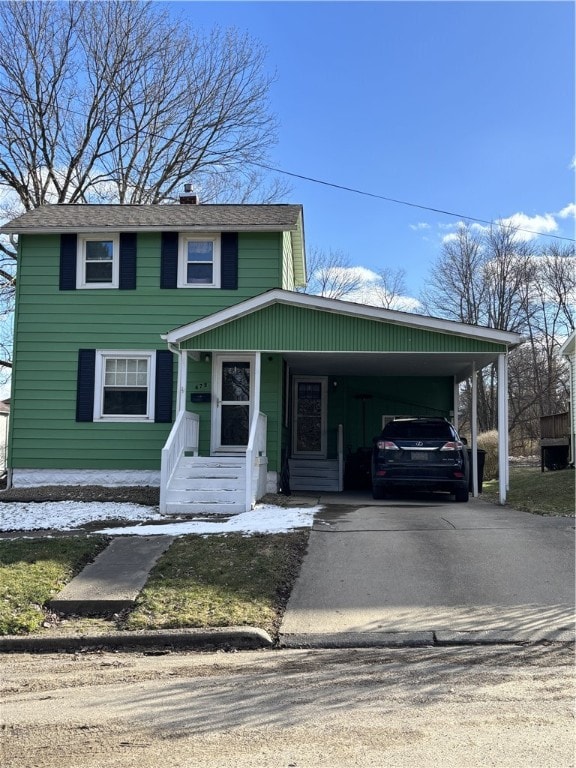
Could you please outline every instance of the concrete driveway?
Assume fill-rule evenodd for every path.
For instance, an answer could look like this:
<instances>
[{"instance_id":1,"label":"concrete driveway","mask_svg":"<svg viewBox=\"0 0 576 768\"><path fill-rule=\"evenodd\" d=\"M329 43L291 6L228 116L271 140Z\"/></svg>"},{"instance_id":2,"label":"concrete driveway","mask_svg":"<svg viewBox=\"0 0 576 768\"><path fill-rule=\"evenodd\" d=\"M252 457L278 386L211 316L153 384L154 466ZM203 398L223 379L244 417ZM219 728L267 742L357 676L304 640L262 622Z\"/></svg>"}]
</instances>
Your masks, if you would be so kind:
<instances>
[{"instance_id":1,"label":"concrete driveway","mask_svg":"<svg viewBox=\"0 0 576 768\"><path fill-rule=\"evenodd\" d=\"M375 639L373 633L421 633L424 642L465 636L475 641L532 641L546 639L567 639L574 632L574 518L535 516L472 499L467 505L429 498L375 502L361 496L322 498L321 502L328 503L315 521L306 556L280 629L284 645L312 644L346 632Z\"/></svg>"}]
</instances>

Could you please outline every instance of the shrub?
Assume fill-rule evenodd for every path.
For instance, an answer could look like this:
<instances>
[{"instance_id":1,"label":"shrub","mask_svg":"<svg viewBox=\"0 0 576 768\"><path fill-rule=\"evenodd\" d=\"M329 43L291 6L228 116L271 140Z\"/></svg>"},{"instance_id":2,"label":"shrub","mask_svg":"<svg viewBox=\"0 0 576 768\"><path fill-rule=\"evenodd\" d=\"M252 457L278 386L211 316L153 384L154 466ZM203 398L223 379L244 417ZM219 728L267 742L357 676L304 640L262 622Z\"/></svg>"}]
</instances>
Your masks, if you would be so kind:
<instances>
[{"instance_id":1,"label":"shrub","mask_svg":"<svg viewBox=\"0 0 576 768\"><path fill-rule=\"evenodd\" d=\"M491 431L480 433L477 440L478 448L486 452L485 457L483 478L486 480L498 479L498 433L495 429Z\"/></svg>"}]
</instances>

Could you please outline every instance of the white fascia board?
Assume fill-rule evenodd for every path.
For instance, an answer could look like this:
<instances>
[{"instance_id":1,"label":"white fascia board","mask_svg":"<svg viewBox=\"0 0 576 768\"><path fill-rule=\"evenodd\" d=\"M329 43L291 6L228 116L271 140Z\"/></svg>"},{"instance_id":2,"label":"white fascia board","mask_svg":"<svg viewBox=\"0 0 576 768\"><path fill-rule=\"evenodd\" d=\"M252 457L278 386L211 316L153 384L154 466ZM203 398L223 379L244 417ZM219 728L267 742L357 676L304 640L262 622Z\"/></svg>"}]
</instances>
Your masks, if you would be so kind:
<instances>
[{"instance_id":1,"label":"white fascia board","mask_svg":"<svg viewBox=\"0 0 576 768\"><path fill-rule=\"evenodd\" d=\"M559 349L557 353L561 356L569 356L576 351L576 331L573 331Z\"/></svg>"},{"instance_id":2,"label":"white fascia board","mask_svg":"<svg viewBox=\"0 0 576 768\"><path fill-rule=\"evenodd\" d=\"M522 338L519 334L464 324L442 319L364 305L302 293L274 289L257 296L202 319L173 330L161 337L171 343L180 343L213 328L274 304L278 303L357 317L454 335L468 337L511 346L518 344Z\"/></svg>"}]
</instances>

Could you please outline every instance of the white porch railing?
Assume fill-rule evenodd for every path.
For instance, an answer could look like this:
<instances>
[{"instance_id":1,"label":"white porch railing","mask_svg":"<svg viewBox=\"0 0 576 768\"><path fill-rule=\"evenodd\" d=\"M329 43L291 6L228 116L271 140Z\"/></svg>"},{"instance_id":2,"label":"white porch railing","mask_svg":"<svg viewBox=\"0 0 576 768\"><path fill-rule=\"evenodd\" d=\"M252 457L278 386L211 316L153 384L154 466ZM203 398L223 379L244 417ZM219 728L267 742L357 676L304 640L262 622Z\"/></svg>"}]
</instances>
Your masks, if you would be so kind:
<instances>
[{"instance_id":1,"label":"white porch railing","mask_svg":"<svg viewBox=\"0 0 576 768\"><path fill-rule=\"evenodd\" d=\"M180 458L186 451L198 456L199 430L199 415L186 411L181 411L175 421L161 454L160 509L160 513L166 513L166 495L170 481Z\"/></svg>"},{"instance_id":2,"label":"white porch railing","mask_svg":"<svg viewBox=\"0 0 576 768\"><path fill-rule=\"evenodd\" d=\"M265 487L265 481L267 470L266 445L267 437L267 416L259 411L252 420L246 454L246 466L245 511L250 511L254 506L257 498L263 495L263 485Z\"/></svg>"},{"instance_id":3,"label":"white porch railing","mask_svg":"<svg viewBox=\"0 0 576 768\"><path fill-rule=\"evenodd\" d=\"M337 447L338 469L338 491L342 493L344 485L344 451L343 428L343 424L338 424L337 441Z\"/></svg>"}]
</instances>

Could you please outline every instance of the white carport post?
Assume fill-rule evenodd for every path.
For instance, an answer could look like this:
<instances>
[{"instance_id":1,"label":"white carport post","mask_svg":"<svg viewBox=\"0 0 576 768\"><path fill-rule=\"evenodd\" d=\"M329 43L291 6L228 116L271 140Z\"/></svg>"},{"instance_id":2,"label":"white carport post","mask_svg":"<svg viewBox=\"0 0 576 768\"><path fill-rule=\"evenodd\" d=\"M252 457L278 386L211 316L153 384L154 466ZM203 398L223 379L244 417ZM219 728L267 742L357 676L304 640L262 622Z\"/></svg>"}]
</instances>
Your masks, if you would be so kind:
<instances>
[{"instance_id":1,"label":"white carport post","mask_svg":"<svg viewBox=\"0 0 576 768\"><path fill-rule=\"evenodd\" d=\"M499 484L499 501L501 505L505 504L507 492L509 485L509 465L508 458L509 446L508 423L508 397L507 374L507 361L506 354L499 354L497 367L498 405L498 440Z\"/></svg>"},{"instance_id":2,"label":"white carport post","mask_svg":"<svg viewBox=\"0 0 576 768\"><path fill-rule=\"evenodd\" d=\"M472 465L471 469L473 482L472 486L473 496L477 498L479 494L478 481L478 469L477 446L477 436L478 432L477 425L477 373L476 362L472 362L472 383L471 426L471 447Z\"/></svg>"}]
</instances>

